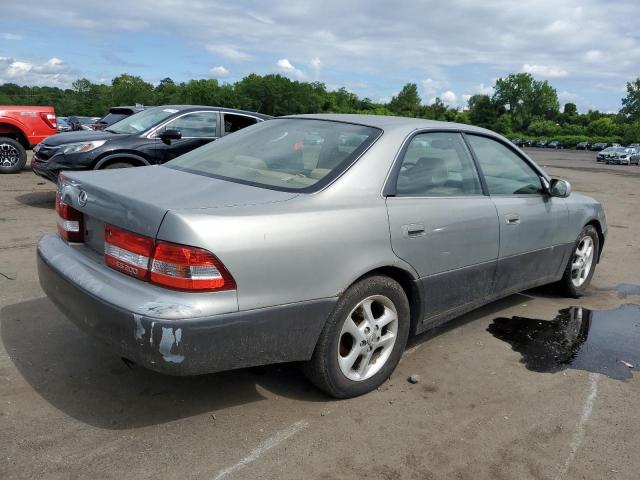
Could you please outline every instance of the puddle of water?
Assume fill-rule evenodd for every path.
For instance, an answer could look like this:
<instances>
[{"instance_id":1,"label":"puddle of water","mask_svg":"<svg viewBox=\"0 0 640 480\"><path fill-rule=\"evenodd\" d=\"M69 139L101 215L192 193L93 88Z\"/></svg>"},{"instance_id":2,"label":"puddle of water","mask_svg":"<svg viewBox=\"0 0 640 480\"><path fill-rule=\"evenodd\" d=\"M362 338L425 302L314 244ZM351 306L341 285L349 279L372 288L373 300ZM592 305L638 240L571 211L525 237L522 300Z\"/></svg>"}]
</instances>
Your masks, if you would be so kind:
<instances>
[{"instance_id":1,"label":"puddle of water","mask_svg":"<svg viewBox=\"0 0 640 480\"><path fill-rule=\"evenodd\" d=\"M633 376L632 372L640 370L640 305L629 304L612 310L594 311L580 307L572 307L561 310L554 320L533 319L524 317L496 318L488 328L489 332L497 338L509 343L513 349L522 355L521 361L530 371L555 373L569 368L603 374L618 380L626 380Z\"/></svg>"},{"instance_id":2,"label":"puddle of water","mask_svg":"<svg viewBox=\"0 0 640 480\"><path fill-rule=\"evenodd\" d=\"M614 288L617 292L620 297L625 298L629 295L640 295L640 285L624 283L620 283Z\"/></svg>"}]
</instances>

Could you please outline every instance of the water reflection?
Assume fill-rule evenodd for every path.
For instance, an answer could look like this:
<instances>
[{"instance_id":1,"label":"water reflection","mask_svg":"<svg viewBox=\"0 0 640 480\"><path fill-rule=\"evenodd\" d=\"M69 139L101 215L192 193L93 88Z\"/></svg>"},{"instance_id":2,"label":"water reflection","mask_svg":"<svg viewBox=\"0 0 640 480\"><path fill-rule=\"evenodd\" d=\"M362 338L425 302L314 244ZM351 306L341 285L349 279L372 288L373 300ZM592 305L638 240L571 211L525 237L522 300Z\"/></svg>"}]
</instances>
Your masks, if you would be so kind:
<instances>
[{"instance_id":1,"label":"water reflection","mask_svg":"<svg viewBox=\"0 0 640 480\"><path fill-rule=\"evenodd\" d=\"M604 374L615 379L624 380L632 377L632 371L640 368L640 305L626 305L613 310L594 311L580 307L572 307L560 310L554 320L533 319L524 317L496 318L487 330L494 336L510 344L513 350L522 354L521 362L530 370L538 372L556 372L569 368Z\"/></svg>"}]
</instances>

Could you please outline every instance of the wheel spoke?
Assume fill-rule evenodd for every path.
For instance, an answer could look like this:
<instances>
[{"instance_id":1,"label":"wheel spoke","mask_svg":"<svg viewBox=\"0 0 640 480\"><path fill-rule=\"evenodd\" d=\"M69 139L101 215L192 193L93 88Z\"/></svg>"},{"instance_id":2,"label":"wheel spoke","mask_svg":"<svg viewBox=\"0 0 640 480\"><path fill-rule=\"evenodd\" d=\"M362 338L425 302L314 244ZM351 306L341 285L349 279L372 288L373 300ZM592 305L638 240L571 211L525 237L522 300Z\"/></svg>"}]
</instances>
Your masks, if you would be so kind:
<instances>
[{"instance_id":1,"label":"wheel spoke","mask_svg":"<svg viewBox=\"0 0 640 480\"><path fill-rule=\"evenodd\" d=\"M353 337L355 342L359 343L366 338L362 330L359 326L355 324L354 319L350 317L346 320L342 330L344 334L345 333L349 333Z\"/></svg>"},{"instance_id":2,"label":"wheel spoke","mask_svg":"<svg viewBox=\"0 0 640 480\"><path fill-rule=\"evenodd\" d=\"M375 319L372 310L373 299L366 299L361 305L362 310L365 321L369 323L369 325L373 325L375 323Z\"/></svg>"},{"instance_id":3,"label":"wheel spoke","mask_svg":"<svg viewBox=\"0 0 640 480\"><path fill-rule=\"evenodd\" d=\"M367 371L370 365L370 362L373 354L373 350L368 350L363 353L362 358L358 367L357 372L361 378L366 377Z\"/></svg>"},{"instance_id":4,"label":"wheel spoke","mask_svg":"<svg viewBox=\"0 0 640 480\"><path fill-rule=\"evenodd\" d=\"M390 323L397 320L397 314L392 310L386 307L382 316L375 320L376 324L379 328L381 330Z\"/></svg>"},{"instance_id":5,"label":"wheel spoke","mask_svg":"<svg viewBox=\"0 0 640 480\"><path fill-rule=\"evenodd\" d=\"M338 361L343 371L349 371L353 370L353 366L359 356L361 352L361 347L358 345L354 345L352 349L346 357L338 356Z\"/></svg>"},{"instance_id":6,"label":"wheel spoke","mask_svg":"<svg viewBox=\"0 0 640 480\"><path fill-rule=\"evenodd\" d=\"M391 332L389 332L379 339L376 345L377 348L382 347L383 349L384 350L390 347L392 347L395 342L395 333Z\"/></svg>"}]
</instances>

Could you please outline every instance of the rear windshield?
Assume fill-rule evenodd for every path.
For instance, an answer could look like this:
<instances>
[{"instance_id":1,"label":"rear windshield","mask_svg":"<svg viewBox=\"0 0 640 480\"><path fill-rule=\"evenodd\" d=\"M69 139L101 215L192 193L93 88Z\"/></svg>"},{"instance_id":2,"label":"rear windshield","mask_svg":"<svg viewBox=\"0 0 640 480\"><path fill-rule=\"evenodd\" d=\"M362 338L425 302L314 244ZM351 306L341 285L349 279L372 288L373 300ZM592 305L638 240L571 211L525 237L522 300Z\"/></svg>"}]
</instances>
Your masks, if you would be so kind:
<instances>
[{"instance_id":1,"label":"rear windshield","mask_svg":"<svg viewBox=\"0 0 640 480\"><path fill-rule=\"evenodd\" d=\"M179 111L179 110L168 107L158 107L145 110L130 116L110 126L107 130L115 133L126 134L134 134L143 132L165 119Z\"/></svg>"},{"instance_id":2,"label":"rear windshield","mask_svg":"<svg viewBox=\"0 0 640 480\"><path fill-rule=\"evenodd\" d=\"M128 113L109 113L98 122L99 124L110 125L114 124L121 120L130 116Z\"/></svg>"},{"instance_id":3,"label":"rear windshield","mask_svg":"<svg viewBox=\"0 0 640 480\"><path fill-rule=\"evenodd\" d=\"M184 155L166 164L167 167L212 177L279 190L304 192L313 191L326 184L347 168L382 132L377 128L340 122L297 118L299 119L274 119L249 127Z\"/></svg>"}]
</instances>

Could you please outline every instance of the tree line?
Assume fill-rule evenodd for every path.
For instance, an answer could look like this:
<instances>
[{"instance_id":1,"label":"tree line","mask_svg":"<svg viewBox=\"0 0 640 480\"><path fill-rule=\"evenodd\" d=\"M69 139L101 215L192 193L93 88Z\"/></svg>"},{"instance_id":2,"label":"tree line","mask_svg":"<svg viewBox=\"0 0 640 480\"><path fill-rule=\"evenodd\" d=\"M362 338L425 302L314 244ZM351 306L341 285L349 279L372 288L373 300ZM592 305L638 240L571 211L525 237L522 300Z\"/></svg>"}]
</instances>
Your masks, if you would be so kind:
<instances>
[{"instance_id":1,"label":"tree line","mask_svg":"<svg viewBox=\"0 0 640 480\"><path fill-rule=\"evenodd\" d=\"M492 95L474 95L469 98L467 108L459 109L448 106L439 98L427 105L422 102L416 83L408 83L387 103L375 102L368 98L362 98L346 89L330 90L321 82L300 82L278 74L263 75L251 74L234 83L222 83L215 79L198 79L177 83L167 76L155 86L139 77L127 74L116 76L110 84L97 84L83 78L75 81L70 89L54 87L30 87L7 83L0 86L0 105L53 105L59 116L79 115L102 116L111 106L141 104L147 105L184 104L213 105L255 111L275 116L309 113L358 113L382 115L397 115L478 125L509 136L518 136L525 139L556 139L571 147L580 141L622 143L640 142L640 79L627 83L627 92L619 112L614 114L590 110L585 113L579 113L575 104L570 102L560 106L556 89L546 81L536 80L528 73L517 73L498 79L495 83Z\"/></svg>"}]
</instances>

